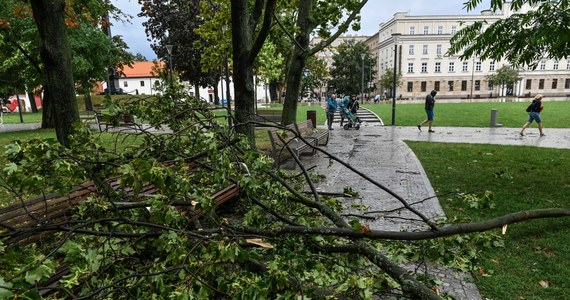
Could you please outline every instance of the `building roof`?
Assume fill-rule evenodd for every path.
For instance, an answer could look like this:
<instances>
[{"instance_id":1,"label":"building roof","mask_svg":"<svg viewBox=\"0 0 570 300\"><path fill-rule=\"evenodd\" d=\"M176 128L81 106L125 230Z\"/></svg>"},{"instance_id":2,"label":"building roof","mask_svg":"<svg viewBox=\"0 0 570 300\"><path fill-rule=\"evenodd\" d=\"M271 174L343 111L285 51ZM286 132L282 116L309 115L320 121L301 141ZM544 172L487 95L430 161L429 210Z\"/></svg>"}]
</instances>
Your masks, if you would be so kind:
<instances>
[{"instance_id":1,"label":"building roof","mask_svg":"<svg viewBox=\"0 0 570 300\"><path fill-rule=\"evenodd\" d=\"M125 65L123 70L124 76L120 77L135 77L133 78L142 77L158 77L158 73L156 71L156 67L161 68L164 66L164 63L160 61L135 61L131 67Z\"/></svg>"}]
</instances>

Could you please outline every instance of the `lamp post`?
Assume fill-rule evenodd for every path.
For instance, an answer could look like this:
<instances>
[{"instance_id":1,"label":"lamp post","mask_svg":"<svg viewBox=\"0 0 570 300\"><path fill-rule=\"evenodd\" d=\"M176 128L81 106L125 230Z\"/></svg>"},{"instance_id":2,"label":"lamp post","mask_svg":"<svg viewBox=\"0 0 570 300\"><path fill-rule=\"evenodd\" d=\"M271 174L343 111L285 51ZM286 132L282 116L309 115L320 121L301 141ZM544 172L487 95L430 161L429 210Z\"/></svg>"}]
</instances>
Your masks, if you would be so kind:
<instances>
[{"instance_id":1,"label":"lamp post","mask_svg":"<svg viewBox=\"0 0 570 300\"><path fill-rule=\"evenodd\" d=\"M170 89L174 88L173 87L173 79L172 62L172 53L173 45L169 44L170 45L166 45L166 47L169 57L169 67L170 85Z\"/></svg>"},{"instance_id":2,"label":"lamp post","mask_svg":"<svg viewBox=\"0 0 570 300\"><path fill-rule=\"evenodd\" d=\"M228 117L228 125L230 129L232 126L231 105L230 83L229 80L230 75L229 74L229 70L228 55L226 51L225 53L224 59L225 63L225 67L226 93L227 107L229 116ZM225 33L227 29L225 25L224 25L221 32Z\"/></svg>"},{"instance_id":3,"label":"lamp post","mask_svg":"<svg viewBox=\"0 0 570 300\"><path fill-rule=\"evenodd\" d=\"M395 46L394 47L394 65L393 74L394 72L393 81L393 90L392 111L392 120L391 125L393 126L395 125L396 105L396 91L397 71L397 55L398 43L398 39L401 34L399 33L393 33L392 36L394 38L394 42Z\"/></svg>"},{"instance_id":4,"label":"lamp post","mask_svg":"<svg viewBox=\"0 0 570 300\"><path fill-rule=\"evenodd\" d=\"M364 61L365 55L363 52L361 55L361 101L363 104L364 100Z\"/></svg>"},{"instance_id":5,"label":"lamp post","mask_svg":"<svg viewBox=\"0 0 570 300\"><path fill-rule=\"evenodd\" d=\"M475 58L473 58L472 61L472 68L471 85L470 98L470 102L472 102L473 97L473 93L474 77L475 62Z\"/></svg>"}]
</instances>

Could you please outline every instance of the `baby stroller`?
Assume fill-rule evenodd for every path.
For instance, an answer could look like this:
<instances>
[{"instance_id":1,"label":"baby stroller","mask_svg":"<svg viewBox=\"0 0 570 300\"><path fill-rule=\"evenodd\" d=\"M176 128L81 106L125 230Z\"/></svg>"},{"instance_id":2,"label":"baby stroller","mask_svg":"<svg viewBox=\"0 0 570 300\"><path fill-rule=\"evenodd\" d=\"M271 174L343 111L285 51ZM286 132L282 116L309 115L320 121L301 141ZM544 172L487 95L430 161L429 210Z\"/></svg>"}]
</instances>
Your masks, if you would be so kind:
<instances>
[{"instance_id":1,"label":"baby stroller","mask_svg":"<svg viewBox=\"0 0 570 300\"><path fill-rule=\"evenodd\" d=\"M340 109L340 112L343 117L347 119L347 123L343 125L343 129L348 130L354 127L354 129L358 130L360 129L361 121L356 114L351 112L349 108L345 107L344 107Z\"/></svg>"}]
</instances>

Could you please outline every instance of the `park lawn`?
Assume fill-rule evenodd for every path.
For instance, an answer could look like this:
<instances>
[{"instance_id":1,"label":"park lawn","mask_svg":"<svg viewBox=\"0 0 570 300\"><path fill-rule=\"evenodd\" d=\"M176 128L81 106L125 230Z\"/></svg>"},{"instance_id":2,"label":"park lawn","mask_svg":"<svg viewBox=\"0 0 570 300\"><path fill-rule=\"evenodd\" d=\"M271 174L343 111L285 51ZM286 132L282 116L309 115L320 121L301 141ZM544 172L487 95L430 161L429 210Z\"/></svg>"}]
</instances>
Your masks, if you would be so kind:
<instances>
[{"instance_id":1,"label":"park lawn","mask_svg":"<svg viewBox=\"0 0 570 300\"><path fill-rule=\"evenodd\" d=\"M498 109L498 123L506 127L516 128L521 127L526 122L528 115L525 111L531 100L522 102L474 102L452 103L444 103L436 102L435 109L435 115L434 126L440 126L463 127L489 127L490 123L490 115L491 109ZM570 101L555 101L549 102L544 99L543 104L545 108L541 115L544 124L546 128L566 128L570 127ZM396 103L396 125L401 126L414 126L418 124L426 118L424 104L407 104L405 100ZM392 106L389 102L380 104L364 104L363 106L371 110L381 117L385 124L391 124L392 116Z\"/></svg>"},{"instance_id":2,"label":"park lawn","mask_svg":"<svg viewBox=\"0 0 570 300\"><path fill-rule=\"evenodd\" d=\"M570 150L531 147L414 142L406 142L419 158L449 219L459 218L464 220L479 221L523 210L546 208L568 208L570 203L570 179L567 175L570 168ZM484 251L480 261L482 268L474 273L477 278L475 282L485 298L492 299L566 299L570 293L570 256L570 217L557 219L544 219L509 225L504 239L505 247ZM496 208L474 209L454 195L460 192L480 194L487 190L492 192Z\"/></svg>"}]
</instances>

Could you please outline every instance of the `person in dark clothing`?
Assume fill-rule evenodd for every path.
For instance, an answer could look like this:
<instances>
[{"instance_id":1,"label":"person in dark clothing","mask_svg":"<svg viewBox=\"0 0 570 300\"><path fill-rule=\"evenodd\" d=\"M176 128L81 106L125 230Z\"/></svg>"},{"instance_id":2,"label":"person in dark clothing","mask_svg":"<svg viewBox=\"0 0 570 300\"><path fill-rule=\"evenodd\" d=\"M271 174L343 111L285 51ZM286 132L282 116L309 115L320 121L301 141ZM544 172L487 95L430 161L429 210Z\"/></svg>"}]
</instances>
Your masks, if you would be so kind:
<instances>
[{"instance_id":1,"label":"person in dark clothing","mask_svg":"<svg viewBox=\"0 0 570 300\"><path fill-rule=\"evenodd\" d=\"M427 118L418 125L417 126L420 131L421 131L421 126L425 124L426 122L430 125L429 126L428 132L433 133L431 132L435 132L432 128L434 117L435 95L436 97L437 91L432 89L431 93L426 96L425 105L425 111L427 115Z\"/></svg>"},{"instance_id":2,"label":"person in dark clothing","mask_svg":"<svg viewBox=\"0 0 570 300\"><path fill-rule=\"evenodd\" d=\"M356 99L356 96L352 95L349 99L345 106L352 114L356 116L359 108L359 103ZM342 128L344 121L345 117L342 113L341 116L341 121L340 125Z\"/></svg>"},{"instance_id":3,"label":"person in dark clothing","mask_svg":"<svg viewBox=\"0 0 570 300\"><path fill-rule=\"evenodd\" d=\"M528 128L533 121L536 121L539 131L541 137L546 136L543 132L543 126L542 121L540 116L540 112L545 108L542 105L541 101L543 97L540 93L534 97L534 98L530 106L529 105L530 112L528 109L529 116L528 120L523 126L520 132L520 136L524 136L524 132L526 128Z\"/></svg>"}]
</instances>

